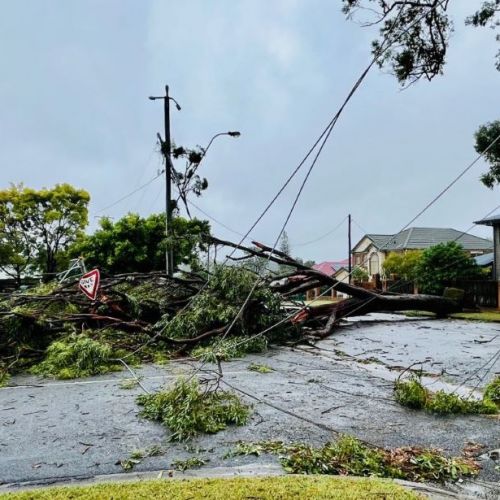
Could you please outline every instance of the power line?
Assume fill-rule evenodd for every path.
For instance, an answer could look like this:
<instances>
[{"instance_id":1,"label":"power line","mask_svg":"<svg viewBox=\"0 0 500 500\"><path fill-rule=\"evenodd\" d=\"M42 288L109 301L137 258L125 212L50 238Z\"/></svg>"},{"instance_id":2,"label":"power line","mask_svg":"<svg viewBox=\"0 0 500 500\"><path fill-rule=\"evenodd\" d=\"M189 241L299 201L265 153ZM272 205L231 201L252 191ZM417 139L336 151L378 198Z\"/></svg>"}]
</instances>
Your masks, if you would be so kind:
<instances>
[{"instance_id":1,"label":"power line","mask_svg":"<svg viewBox=\"0 0 500 500\"><path fill-rule=\"evenodd\" d=\"M404 230L410 226L414 222L434 204L438 200L460 179L490 150L500 139L500 133L489 145L486 149L482 152L461 172L441 191L412 219L400 230L400 232Z\"/></svg>"},{"instance_id":2,"label":"power line","mask_svg":"<svg viewBox=\"0 0 500 500\"><path fill-rule=\"evenodd\" d=\"M125 195L111 204L102 208L94 213L98 214L101 213L115 206L143 189L148 186L157 179L163 174L163 170L154 177L144 184Z\"/></svg>"},{"instance_id":3,"label":"power line","mask_svg":"<svg viewBox=\"0 0 500 500\"><path fill-rule=\"evenodd\" d=\"M319 241L336 232L343 224L346 220L348 216L345 216L340 223L337 224L334 228L330 230L326 233L321 236L314 239L301 243L294 244L293 246L297 247L298 246L305 246Z\"/></svg>"},{"instance_id":4,"label":"power line","mask_svg":"<svg viewBox=\"0 0 500 500\"><path fill-rule=\"evenodd\" d=\"M247 236L243 235L243 233L239 232L220 221L208 213L190 200L187 200L188 204L192 206L201 213L216 223L223 227L229 231L246 239L248 239Z\"/></svg>"},{"instance_id":5,"label":"power line","mask_svg":"<svg viewBox=\"0 0 500 500\"><path fill-rule=\"evenodd\" d=\"M342 104L320 136L274 197L254 223L239 243L240 245L260 221L281 194L292 179L305 163L319 144L319 148L301 184L298 192L277 237L270 253L269 253L262 274L267 268L267 266L279 240L288 223L310 175L340 116L356 91L366 77L370 70L381 56L396 42L398 38L391 41L388 46L384 46L389 38L390 30L386 35L379 49L353 86ZM244 310L262 277L261 274L259 274L241 307L239 309L235 317L219 340L219 343L223 341L234 326ZM410 26L418 22L425 17L426 13L415 20L405 31L409 30ZM235 247L224 262L225 262L237 251ZM403 13L401 8L396 16L396 20ZM209 279L207 281L200 291L208 285ZM203 362L200 367L193 375L203 367ZM434 10L437 6L433 6L430 10Z\"/></svg>"}]
</instances>

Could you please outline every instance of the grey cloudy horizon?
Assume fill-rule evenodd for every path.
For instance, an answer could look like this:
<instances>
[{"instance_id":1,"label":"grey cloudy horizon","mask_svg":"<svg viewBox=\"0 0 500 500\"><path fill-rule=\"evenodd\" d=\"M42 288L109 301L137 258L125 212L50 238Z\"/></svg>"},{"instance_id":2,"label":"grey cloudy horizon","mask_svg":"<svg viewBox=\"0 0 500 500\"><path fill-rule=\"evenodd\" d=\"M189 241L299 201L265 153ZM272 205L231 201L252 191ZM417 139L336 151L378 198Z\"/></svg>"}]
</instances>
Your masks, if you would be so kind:
<instances>
[{"instance_id":1,"label":"grey cloudy horizon","mask_svg":"<svg viewBox=\"0 0 500 500\"><path fill-rule=\"evenodd\" d=\"M370 43L375 33L345 19L340 11L341 1L314 0L164 1L145 0L3 1L0 21L2 76L0 83L0 187L19 182L34 188L66 182L90 191L90 229L95 228L100 214L118 218L130 211L146 215L164 209L164 184L161 178L107 210L101 210L154 177L162 166L155 135L164 128L161 103L148 101L147 96L161 94L167 82L183 110L172 109L172 135L175 142L186 146L205 145L216 132L241 130L241 138L219 137L202 166L210 188L193 203L237 232L245 232L321 133L370 59ZM287 228L293 255L318 261L344 259L347 255L346 226L314 243L306 244L330 231L352 213L354 244L365 232L393 234L403 227L415 214L476 157L472 136L480 124L500 118L500 74L493 65L497 46L492 30L467 27L462 22L480 2L459 0L452 5L455 24L444 75L401 91L394 77L374 67L343 114L309 180ZM500 203L498 188L489 190L478 181L487 166L480 160L464 177L412 226L466 229ZM305 174L304 168L252 234L258 240L273 243ZM236 240L238 236L212 221L213 232L222 238ZM491 238L491 229L477 226L470 233ZM193 215L205 217L194 208Z\"/></svg>"}]
</instances>

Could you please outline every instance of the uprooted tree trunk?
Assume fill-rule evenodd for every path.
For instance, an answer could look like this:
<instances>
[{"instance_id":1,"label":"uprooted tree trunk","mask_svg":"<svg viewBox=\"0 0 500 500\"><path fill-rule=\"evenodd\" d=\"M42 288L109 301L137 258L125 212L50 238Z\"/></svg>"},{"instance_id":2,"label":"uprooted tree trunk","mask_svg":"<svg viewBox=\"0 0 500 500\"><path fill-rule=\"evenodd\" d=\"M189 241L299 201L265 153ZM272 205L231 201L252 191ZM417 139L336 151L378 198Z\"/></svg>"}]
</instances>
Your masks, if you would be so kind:
<instances>
[{"instance_id":1,"label":"uprooted tree trunk","mask_svg":"<svg viewBox=\"0 0 500 500\"><path fill-rule=\"evenodd\" d=\"M250 248L211 237L212 242L219 245L231 247L246 252L246 256L230 259L240 261L257 256L284 266L295 268L293 272L272 278L269 285L274 291L279 293L286 298L323 286L335 288L339 292L348 294L351 298L334 303L321 305L305 309L298 313L292 321L310 329L310 333L316 337L323 338L331 334L337 321L348 316L354 315L359 316L374 312L392 312L410 310L426 311L435 313L439 317L444 317L461 309L460 305L451 299L439 296L400 294L377 292L339 281L321 272L304 265L282 252L257 242L253 242L256 248Z\"/></svg>"}]
</instances>

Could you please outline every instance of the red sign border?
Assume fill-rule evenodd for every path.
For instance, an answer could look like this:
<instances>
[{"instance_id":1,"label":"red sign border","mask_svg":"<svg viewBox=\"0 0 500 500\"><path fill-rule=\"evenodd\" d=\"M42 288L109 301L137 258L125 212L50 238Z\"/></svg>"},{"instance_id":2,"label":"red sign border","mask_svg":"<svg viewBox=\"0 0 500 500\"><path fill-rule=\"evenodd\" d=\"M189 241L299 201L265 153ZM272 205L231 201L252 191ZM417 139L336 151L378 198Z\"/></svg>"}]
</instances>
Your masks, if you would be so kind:
<instances>
[{"instance_id":1,"label":"red sign border","mask_svg":"<svg viewBox=\"0 0 500 500\"><path fill-rule=\"evenodd\" d=\"M89 299L94 300L96 299L100 283L100 274L99 269L93 269L93 270L83 275L80 279L79 284L79 288ZM80 283L82 279L88 278L95 275L96 279L92 293L90 293L83 287L82 287Z\"/></svg>"}]
</instances>

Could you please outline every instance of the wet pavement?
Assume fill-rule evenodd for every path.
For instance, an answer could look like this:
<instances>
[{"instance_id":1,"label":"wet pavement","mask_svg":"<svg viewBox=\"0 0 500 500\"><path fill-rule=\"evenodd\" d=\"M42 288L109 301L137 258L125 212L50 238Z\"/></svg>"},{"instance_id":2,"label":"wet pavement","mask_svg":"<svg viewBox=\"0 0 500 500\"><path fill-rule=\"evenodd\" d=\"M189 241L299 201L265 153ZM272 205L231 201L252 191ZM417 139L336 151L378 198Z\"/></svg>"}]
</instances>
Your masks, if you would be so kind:
<instances>
[{"instance_id":1,"label":"wet pavement","mask_svg":"<svg viewBox=\"0 0 500 500\"><path fill-rule=\"evenodd\" d=\"M496 417L470 416L438 417L400 407L392 398L393 381L406 367L415 362L423 362L426 383L434 390L444 385L453 389L466 381L461 389L465 394L472 388L482 388L500 369L500 364L486 364L500 350L500 324L469 322L457 320L407 320L397 315L374 315L359 321L351 321L330 338L312 346L282 347L223 364L224 381L248 394L243 398L255 406L249 425L230 428L216 435L202 436L187 443L169 443L167 430L162 425L139 418L135 397L143 391L138 386L128 390L120 387L120 382L131 377L125 372L74 381L54 381L25 376L13 377L10 387L0 389L0 483L49 482L63 478L83 478L122 472L119 460L128 458L132 451L160 445L164 451L160 456L144 458L134 471L169 470L173 461L196 456L207 459L210 467L228 467L276 463L276 458L269 456L223 458L236 441L276 440L309 442L318 445L335 438L337 432L348 433L380 446L420 445L438 447L450 454L459 454L468 440L484 444L487 450L500 448L500 420ZM155 390L196 366L190 361L176 361L163 366L148 365L137 370L147 390ZM485 458L481 478L488 481L500 481L495 461ZM264 375L247 369L251 362L266 364L274 370Z\"/></svg>"}]
</instances>

